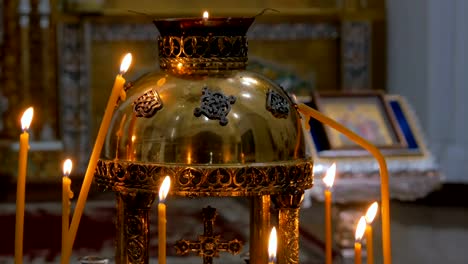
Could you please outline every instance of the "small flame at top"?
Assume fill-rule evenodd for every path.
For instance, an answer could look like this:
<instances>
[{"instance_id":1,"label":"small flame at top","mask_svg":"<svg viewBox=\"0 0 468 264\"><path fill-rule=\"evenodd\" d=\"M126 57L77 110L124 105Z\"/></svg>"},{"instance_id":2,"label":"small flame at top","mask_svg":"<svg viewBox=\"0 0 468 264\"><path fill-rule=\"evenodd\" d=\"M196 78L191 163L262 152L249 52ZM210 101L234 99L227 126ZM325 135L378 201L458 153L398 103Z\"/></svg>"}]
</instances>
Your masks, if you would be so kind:
<instances>
[{"instance_id":1,"label":"small flame at top","mask_svg":"<svg viewBox=\"0 0 468 264\"><path fill-rule=\"evenodd\" d=\"M326 175L323 179L323 181L325 184L327 188L331 188L333 185L335 177L336 171L336 163L333 163L327 171Z\"/></svg>"},{"instance_id":2,"label":"small flame at top","mask_svg":"<svg viewBox=\"0 0 468 264\"><path fill-rule=\"evenodd\" d=\"M31 123L33 117L33 113L34 113L33 107L29 107L23 114L21 120L22 129L25 130L29 129L29 127Z\"/></svg>"},{"instance_id":3,"label":"small flame at top","mask_svg":"<svg viewBox=\"0 0 468 264\"><path fill-rule=\"evenodd\" d=\"M69 176L71 172L72 168L72 161L70 159L66 159L63 164L63 175L65 176Z\"/></svg>"},{"instance_id":4,"label":"small flame at top","mask_svg":"<svg viewBox=\"0 0 468 264\"><path fill-rule=\"evenodd\" d=\"M359 220L356 230L355 235L355 239L356 241L360 241L362 238L364 234L366 227L366 221L364 216L362 216Z\"/></svg>"},{"instance_id":5,"label":"small flame at top","mask_svg":"<svg viewBox=\"0 0 468 264\"><path fill-rule=\"evenodd\" d=\"M159 198L160 202L164 202L168 194L170 187L170 182L171 184L170 177L168 176L166 176L162 184L161 185L159 192Z\"/></svg>"},{"instance_id":6,"label":"small flame at top","mask_svg":"<svg viewBox=\"0 0 468 264\"><path fill-rule=\"evenodd\" d=\"M275 227L273 227L270 234L268 247L269 263L274 263L276 259L277 245L277 236Z\"/></svg>"},{"instance_id":7,"label":"small flame at top","mask_svg":"<svg viewBox=\"0 0 468 264\"><path fill-rule=\"evenodd\" d=\"M209 14L208 11L204 11L203 14L203 19L205 19L205 20L209 18Z\"/></svg>"},{"instance_id":8,"label":"small flame at top","mask_svg":"<svg viewBox=\"0 0 468 264\"><path fill-rule=\"evenodd\" d=\"M371 204L371 205L368 209L366 213L365 217L367 224L371 224L375 217L377 213L378 208L378 204L379 203L375 202Z\"/></svg>"},{"instance_id":9,"label":"small flame at top","mask_svg":"<svg viewBox=\"0 0 468 264\"><path fill-rule=\"evenodd\" d=\"M121 63L120 70L120 74L124 74L128 69L132 61L132 57L131 53L127 53L123 59Z\"/></svg>"}]
</instances>

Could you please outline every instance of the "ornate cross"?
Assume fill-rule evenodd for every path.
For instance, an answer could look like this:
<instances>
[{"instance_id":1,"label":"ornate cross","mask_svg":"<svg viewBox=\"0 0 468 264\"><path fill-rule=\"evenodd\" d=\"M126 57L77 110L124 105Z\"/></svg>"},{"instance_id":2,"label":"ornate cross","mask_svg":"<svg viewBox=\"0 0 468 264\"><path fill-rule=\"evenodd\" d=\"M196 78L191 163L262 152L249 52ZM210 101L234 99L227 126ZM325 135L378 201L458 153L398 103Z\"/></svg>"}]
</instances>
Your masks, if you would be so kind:
<instances>
[{"instance_id":1,"label":"ornate cross","mask_svg":"<svg viewBox=\"0 0 468 264\"><path fill-rule=\"evenodd\" d=\"M235 239L230 241L223 241L220 239L220 235L215 235L213 230L214 224L215 219L217 215L216 209L209 206L202 209L202 213L204 225L204 231L203 235L200 235L198 241L181 240L177 241L175 247L178 255L185 255L191 252L191 251L196 252L199 256L203 257L203 264L213 264L213 257L219 257L219 252L222 251L228 252L234 255L238 254L242 248L242 244L239 240Z\"/></svg>"}]
</instances>

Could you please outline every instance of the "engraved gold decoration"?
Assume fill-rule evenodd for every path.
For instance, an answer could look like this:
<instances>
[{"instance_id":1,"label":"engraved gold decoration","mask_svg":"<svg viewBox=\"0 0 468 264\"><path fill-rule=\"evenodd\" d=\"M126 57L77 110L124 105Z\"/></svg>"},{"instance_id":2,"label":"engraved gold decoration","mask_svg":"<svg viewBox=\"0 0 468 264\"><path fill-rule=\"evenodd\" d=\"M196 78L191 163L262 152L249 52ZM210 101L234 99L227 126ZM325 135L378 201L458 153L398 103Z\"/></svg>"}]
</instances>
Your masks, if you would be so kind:
<instances>
[{"instance_id":1,"label":"engraved gold decoration","mask_svg":"<svg viewBox=\"0 0 468 264\"><path fill-rule=\"evenodd\" d=\"M149 255L148 249L149 247L149 215L152 204L157 194L140 192L136 193L131 193L117 192L117 216L116 227L117 231L116 246L116 263L143 264L148 263Z\"/></svg>"},{"instance_id":2,"label":"engraved gold decoration","mask_svg":"<svg viewBox=\"0 0 468 264\"><path fill-rule=\"evenodd\" d=\"M276 206L279 210L278 219L279 224L278 227L278 264L295 264L299 263L299 211L303 196L303 192L290 188L289 187L290 194L275 196L273 200Z\"/></svg>"},{"instance_id":3,"label":"engraved gold decoration","mask_svg":"<svg viewBox=\"0 0 468 264\"><path fill-rule=\"evenodd\" d=\"M95 182L103 189L111 188L115 191L127 193L137 191L135 190L157 193L157 190L165 176L169 175L174 183L171 189L171 194L190 197L201 196L245 196L267 194L279 194L287 192L289 188L295 188L299 190L304 190L312 187L312 162L307 160L265 165L251 165L247 167L239 165L223 166L182 166L167 164L150 164L121 161L105 161L99 160L95 175Z\"/></svg>"}]
</instances>

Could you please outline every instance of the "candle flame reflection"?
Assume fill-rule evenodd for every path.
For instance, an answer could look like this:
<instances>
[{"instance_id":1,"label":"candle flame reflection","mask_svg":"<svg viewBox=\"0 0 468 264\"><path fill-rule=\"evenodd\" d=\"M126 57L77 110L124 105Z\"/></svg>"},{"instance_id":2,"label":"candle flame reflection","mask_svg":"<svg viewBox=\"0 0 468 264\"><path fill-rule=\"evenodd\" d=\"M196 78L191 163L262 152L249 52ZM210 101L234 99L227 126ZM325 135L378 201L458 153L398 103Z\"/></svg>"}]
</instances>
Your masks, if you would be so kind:
<instances>
[{"instance_id":1,"label":"candle flame reflection","mask_svg":"<svg viewBox=\"0 0 468 264\"><path fill-rule=\"evenodd\" d=\"M127 53L123 59L121 63L120 70L120 74L124 74L128 69L132 61L132 57L131 53Z\"/></svg>"},{"instance_id":2,"label":"candle flame reflection","mask_svg":"<svg viewBox=\"0 0 468 264\"><path fill-rule=\"evenodd\" d=\"M70 175L72 168L72 163L71 159L66 159L63 164L63 175L68 177Z\"/></svg>"},{"instance_id":3,"label":"candle flame reflection","mask_svg":"<svg viewBox=\"0 0 468 264\"><path fill-rule=\"evenodd\" d=\"M166 176L162 184L161 185L159 192L159 197L160 203L164 202L168 194L170 187L170 182L171 184L170 177L168 176Z\"/></svg>"},{"instance_id":4,"label":"candle flame reflection","mask_svg":"<svg viewBox=\"0 0 468 264\"><path fill-rule=\"evenodd\" d=\"M325 184L327 188L331 188L333 185L335 177L336 171L336 163L333 163L329 168L327 171L326 175L323 179L323 181Z\"/></svg>"},{"instance_id":5,"label":"candle flame reflection","mask_svg":"<svg viewBox=\"0 0 468 264\"><path fill-rule=\"evenodd\" d=\"M371 224L375 217L377 213L378 208L378 204L379 203L375 202L371 204L371 205L368 209L366 213L365 217L367 224Z\"/></svg>"},{"instance_id":6,"label":"candle flame reflection","mask_svg":"<svg viewBox=\"0 0 468 264\"><path fill-rule=\"evenodd\" d=\"M277 236L275 227L273 227L270 234L269 240L268 251L269 259L269 263L274 263L276 259L277 245Z\"/></svg>"},{"instance_id":7,"label":"candle flame reflection","mask_svg":"<svg viewBox=\"0 0 468 264\"><path fill-rule=\"evenodd\" d=\"M208 11L204 11L203 14L203 19L205 19L205 20L209 18L209 14Z\"/></svg>"},{"instance_id":8,"label":"candle flame reflection","mask_svg":"<svg viewBox=\"0 0 468 264\"><path fill-rule=\"evenodd\" d=\"M366 228L366 221L364 216L362 216L359 221L356 230L355 235L355 239L356 241L360 241L362 238Z\"/></svg>"},{"instance_id":9,"label":"candle flame reflection","mask_svg":"<svg viewBox=\"0 0 468 264\"><path fill-rule=\"evenodd\" d=\"M26 109L22 116L21 121L22 128L23 130L27 130L29 127L32 121L33 115L34 112L33 107L30 107Z\"/></svg>"}]
</instances>

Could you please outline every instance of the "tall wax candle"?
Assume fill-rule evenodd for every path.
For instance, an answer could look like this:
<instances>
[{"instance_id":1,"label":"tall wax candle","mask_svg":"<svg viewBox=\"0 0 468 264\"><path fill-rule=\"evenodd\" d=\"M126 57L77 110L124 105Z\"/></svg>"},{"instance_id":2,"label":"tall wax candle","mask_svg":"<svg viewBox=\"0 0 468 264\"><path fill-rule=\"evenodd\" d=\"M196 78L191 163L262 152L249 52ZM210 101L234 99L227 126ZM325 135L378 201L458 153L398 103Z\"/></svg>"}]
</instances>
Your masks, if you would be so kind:
<instances>
[{"instance_id":1,"label":"tall wax candle","mask_svg":"<svg viewBox=\"0 0 468 264\"><path fill-rule=\"evenodd\" d=\"M83 213L87 197L94 175L97 164L108 129L110 124L114 109L118 101L119 97L123 100L125 99L125 93L123 88L125 83L125 80L122 75L127 71L130 65L132 57L129 52L123 59L120 69L120 73L116 76L113 88L107 104L101 124L98 133L91 155L82 185L74 211L68 235L66 249L63 253L68 260L70 258L74 242L81 217Z\"/></svg>"},{"instance_id":2,"label":"tall wax candle","mask_svg":"<svg viewBox=\"0 0 468 264\"><path fill-rule=\"evenodd\" d=\"M16 210L15 233L15 264L21 264L23 261L23 242L24 222L25 200L25 194L26 176L28 155L29 145L29 134L27 131L31 123L33 116L33 108L29 107L22 116L21 121L23 133L20 136L19 150L18 169L17 185L16 202Z\"/></svg>"},{"instance_id":3,"label":"tall wax candle","mask_svg":"<svg viewBox=\"0 0 468 264\"><path fill-rule=\"evenodd\" d=\"M170 177L166 176L160 188L159 192L158 215L158 264L166 264L166 225L167 221L166 216L166 206L164 203L170 188Z\"/></svg>"},{"instance_id":4,"label":"tall wax candle","mask_svg":"<svg viewBox=\"0 0 468 264\"><path fill-rule=\"evenodd\" d=\"M354 259L354 264L362 264L362 260L361 253L362 246L361 243L356 241L354 245L354 252L355 250Z\"/></svg>"},{"instance_id":5,"label":"tall wax candle","mask_svg":"<svg viewBox=\"0 0 468 264\"><path fill-rule=\"evenodd\" d=\"M373 264L374 262L373 247L373 238L372 223L377 213L378 209L378 203L374 201L368 209L365 216L366 223L366 225L367 223L365 235L366 233L366 244L367 260L367 264Z\"/></svg>"},{"instance_id":6,"label":"tall wax candle","mask_svg":"<svg viewBox=\"0 0 468 264\"><path fill-rule=\"evenodd\" d=\"M362 246L361 241L364 234L366 227L366 223L365 218L366 217L362 216L359 221L356 229L355 236L355 264L362 264L362 259L361 254Z\"/></svg>"},{"instance_id":7,"label":"tall wax candle","mask_svg":"<svg viewBox=\"0 0 468 264\"><path fill-rule=\"evenodd\" d=\"M276 263L277 245L277 236L276 229L277 228L273 227L270 233L268 248L268 256L269 256L268 260L268 264L274 264Z\"/></svg>"},{"instance_id":8,"label":"tall wax candle","mask_svg":"<svg viewBox=\"0 0 468 264\"><path fill-rule=\"evenodd\" d=\"M326 264L332 264L332 229L331 206L331 188L333 185L336 172L336 165L334 162L327 171L326 175L323 179L324 185L325 183L326 188L324 192L325 200L325 250Z\"/></svg>"},{"instance_id":9,"label":"tall wax candle","mask_svg":"<svg viewBox=\"0 0 468 264\"><path fill-rule=\"evenodd\" d=\"M390 212L390 203L389 180L387 165L385 158L377 147L347 128L316 110L302 103L298 105L298 110L303 114L309 117L311 117L327 125L345 135L349 139L362 147L372 154L378 163L379 165L381 185L380 192L381 190L381 201L382 223L382 237L383 259L383 264L391 264L392 260L391 251Z\"/></svg>"},{"instance_id":10,"label":"tall wax candle","mask_svg":"<svg viewBox=\"0 0 468 264\"><path fill-rule=\"evenodd\" d=\"M63 253L68 243L67 239L67 235L69 230L70 204L71 204L70 199L73 198L73 193L71 190L71 179L69 178L72 168L72 162L70 159L66 159L63 164L62 190L62 242L61 247L62 251L61 262L63 264L68 264L70 259L66 259Z\"/></svg>"},{"instance_id":11,"label":"tall wax candle","mask_svg":"<svg viewBox=\"0 0 468 264\"><path fill-rule=\"evenodd\" d=\"M372 226L368 225L367 224L365 232L366 238L366 244L367 260L366 264L372 264L374 263L373 248L373 235Z\"/></svg>"}]
</instances>

